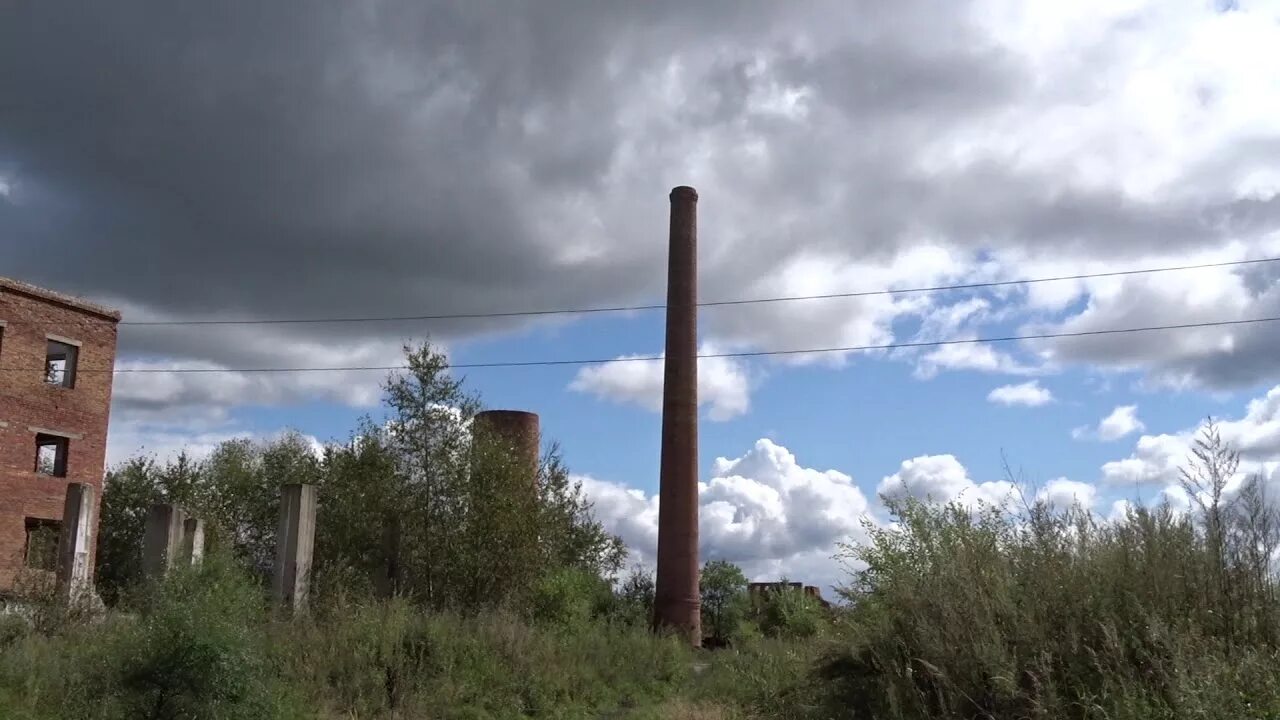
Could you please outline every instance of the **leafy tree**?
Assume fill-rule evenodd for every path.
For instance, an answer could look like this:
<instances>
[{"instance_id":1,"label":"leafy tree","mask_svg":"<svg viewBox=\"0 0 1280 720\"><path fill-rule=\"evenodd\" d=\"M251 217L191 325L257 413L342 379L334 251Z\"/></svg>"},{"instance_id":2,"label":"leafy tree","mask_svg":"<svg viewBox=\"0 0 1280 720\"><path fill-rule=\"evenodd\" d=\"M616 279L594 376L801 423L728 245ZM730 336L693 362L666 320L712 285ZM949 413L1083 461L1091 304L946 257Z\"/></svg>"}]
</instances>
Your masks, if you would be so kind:
<instances>
[{"instance_id":1,"label":"leafy tree","mask_svg":"<svg viewBox=\"0 0 1280 720\"><path fill-rule=\"evenodd\" d=\"M309 442L297 432L291 431L266 442L237 439L221 443L200 467L200 482L191 510L207 520L206 541L210 546L225 545L259 578L268 578L273 565L279 510L280 486L289 483L317 484L320 478L320 461Z\"/></svg>"},{"instance_id":2,"label":"leafy tree","mask_svg":"<svg viewBox=\"0 0 1280 720\"><path fill-rule=\"evenodd\" d=\"M503 441L473 427L472 421L482 405L450 372L446 357L427 344L406 348L407 371L387 379L385 400L391 415L382 427L366 420L346 445L329 447L324 462L319 521L329 536L317 541L317 566L329 581L411 596L432 606L468 608L512 603L532 593L544 578L562 569L578 569L597 577L613 575L626 553L619 539L605 532L594 518L580 486L571 477L553 446L532 481L520 458Z\"/></svg>"},{"instance_id":3,"label":"leafy tree","mask_svg":"<svg viewBox=\"0 0 1280 720\"><path fill-rule=\"evenodd\" d=\"M541 463L535 479L504 441L471 427L481 403L449 371L447 359L428 344L406 348L408 371L388 378L384 391L390 417L381 426L365 418L347 443L329 445L320 459L307 439L293 432L263 444L244 439L224 442L202 463L182 455L163 466L150 459L134 459L110 472L104 503L101 576L113 592L139 577L141 545L148 508L157 501L176 502L206 521L206 542L211 550L224 548L262 579L269 574L274 558L280 484L313 483L319 487L315 568L317 587L406 595L438 608L509 604L527 598L544 579L566 569L600 578L610 578L622 564L626 549L593 518L589 502L553 447Z\"/></svg>"},{"instance_id":4,"label":"leafy tree","mask_svg":"<svg viewBox=\"0 0 1280 720\"><path fill-rule=\"evenodd\" d=\"M149 457L135 457L108 471L105 478L101 507L95 572L98 591L107 602L115 602L126 587L139 579L142 572L142 548L147 516L152 505L161 502L171 502L190 507L195 501L199 484L199 464L182 452L174 459L162 465Z\"/></svg>"},{"instance_id":5,"label":"leafy tree","mask_svg":"<svg viewBox=\"0 0 1280 720\"><path fill-rule=\"evenodd\" d=\"M638 567L632 570L617 590L614 612L614 618L626 624L638 627L648 626L652 618L655 590L655 582L653 573Z\"/></svg>"},{"instance_id":6,"label":"leafy tree","mask_svg":"<svg viewBox=\"0 0 1280 720\"><path fill-rule=\"evenodd\" d=\"M146 518L150 506L159 499L154 459L135 457L106 473L100 511L99 534L96 559L96 579L98 591L107 602L115 602L124 588L141 576L142 560L141 552Z\"/></svg>"},{"instance_id":7,"label":"leafy tree","mask_svg":"<svg viewBox=\"0 0 1280 720\"><path fill-rule=\"evenodd\" d=\"M731 644L738 636L746 615L748 605L747 588L747 579L739 567L725 560L711 560L704 565L699 580L702 625L704 638L712 645L721 646Z\"/></svg>"},{"instance_id":8,"label":"leafy tree","mask_svg":"<svg viewBox=\"0 0 1280 720\"><path fill-rule=\"evenodd\" d=\"M627 553L625 545L619 537L608 533L594 517L591 504L584 494L580 482L573 479L563 461L558 446L553 445L542 462L538 480L539 487L540 545L544 556L543 562L553 567L564 566L578 567L603 577L613 577L621 568Z\"/></svg>"},{"instance_id":9,"label":"leafy tree","mask_svg":"<svg viewBox=\"0 0 1280 720\"><path fill-rule=\"evenodd\" d=\"M478 398L464 390L462 381L450 375L447 358L426 343L416 348L405 346L408 371L390 377L385 386L385 403L392 413L384 439L396 460L397 467L388 496L395 504L385 509L381 525L398 522L400 556L398 560L414 593L429 602L450 605L449 563L465 551L457 545L467 525L466 469L470 422L481 407Z\"/></svg>"},{"instance_id":10,"label":"leafy tree","mask_svg":"<svg viewBox=\"0 0 1280 720\"><path fill-rule=\"evenodd\" d=\"M318 491L317 525L325 530L316 534L314 565L317 581L322 587L336 585L359 592L371 592L375 585L386 595L400 592L399 570L395 563L398 534L394 525L403 489L398 472L398 460L385 429L365 417L347 442L330 444L326 449Z\"/></svg>"},{"instance_id":11,"label":"leafy tree","mask_svg":"<svg viewBox=\"0 0 1280 720\"><path fill-rule=\"evenodd\" d=\"M211 551L224 546L260 578L268 576L273 562L281 482L318 482L319 462L302 436L293 432L263 443L240 439L220 443L205 461L194 461L184 453L161 465L153 458L137 457L107 472L102 503L96 579L101 593L109 603L118 599L121 590L141 577L142 548L147 514L154 503L174 503L206 521L206 547Z\"/></svg>"}]
</instances>

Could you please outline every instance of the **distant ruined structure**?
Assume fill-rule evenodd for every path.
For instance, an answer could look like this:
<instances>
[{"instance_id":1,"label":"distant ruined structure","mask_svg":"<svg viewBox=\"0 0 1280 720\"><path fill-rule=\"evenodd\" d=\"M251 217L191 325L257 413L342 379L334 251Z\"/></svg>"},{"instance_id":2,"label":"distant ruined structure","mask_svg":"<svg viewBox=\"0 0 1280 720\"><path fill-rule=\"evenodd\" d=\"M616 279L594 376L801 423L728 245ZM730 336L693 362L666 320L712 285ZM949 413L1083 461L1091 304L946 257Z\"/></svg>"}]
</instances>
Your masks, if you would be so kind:
<instances>
[{"instance_id":1,"label":"distant ruined structure","mask_svg":"<svg viewBox=\"0 0 1280 720\"><path fill-rule=\"evenodd\" d=\"M91 585L105 464L105 449L120 312L71 296L0 277L0 593L12 592L20 576L56 579L61 592L76 593Z\"/></svg>"},{"instance_id":2,"label":"distant ruined structure","mask_svg":"<svg viewBox=\"0 0 1280 720\"><path fill-rule=\"evenodd\" d=\"M767 593L782 591L800 592L816 601L822 607L829 608L832 604L822 597L820 590L817 586L807 586L799 582L792 582L774 581L772 582L751 582L748 586L749 597L753 605L761 601Z\"/></svg>"},{"instance_id":3,"label":"distant ruined structure","mask_svg":"<svg viewBox=\"0 0 1280 720\"><path fill-rule=\"evenodd\" d=\"M697 319L697 193L692 187L680 186L671 191L663 403L659 518L653 626L657 630L673 630L687 637L692 645L699 646L702 638L700 614L698 535Z\"/></svg>"}]
</instances>

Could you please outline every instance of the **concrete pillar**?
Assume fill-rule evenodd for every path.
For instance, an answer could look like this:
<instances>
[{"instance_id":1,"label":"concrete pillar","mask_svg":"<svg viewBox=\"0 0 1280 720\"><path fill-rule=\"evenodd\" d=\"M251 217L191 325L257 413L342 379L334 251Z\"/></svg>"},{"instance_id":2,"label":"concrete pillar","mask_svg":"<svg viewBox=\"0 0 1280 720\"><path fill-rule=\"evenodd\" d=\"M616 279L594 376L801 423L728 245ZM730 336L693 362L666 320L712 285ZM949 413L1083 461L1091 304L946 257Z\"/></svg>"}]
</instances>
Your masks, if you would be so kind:
<instances>
[{"instance_id":1,"label":"concrete pillar","mask_svg":"<svg viewBox=\"0 0 1280 720\"><path fill-rule=\"evenodd\" d=\"M59 539L56 572L56 586L60 597L69 600L77 600L92 590L93 569L91 559L95 539L93 535L95 504L94 486L82 483L69 483L66 490L61 528Z\"/></svg>"},{"instance_id":2,"label":"concrete pillar","mask_svg":"<svg viewBox=\"0 0 1280 720\"><path fill-rule=\"evenodd\" d=\"M673 630L686 636L694 647L701 645L698 539L697 334L696 214L698 195L692 187L680 186L670 192L669 256L662 431L659 522L655 598L653 623L655 630Z\"/></svg>"},{"instance_id":3,"label":"concrete pillar","mask_svg":"<svg viewBox=\"0 0 1280 720\"><path fill-rule=\"evenodd\" d=\"M183 565L195 566L202 562L204 546L205 524L203 519L193 517L189 517L184 520L180 561Z\"/></svg>"},{"instance_id":4,"label":"concrete pillar","mask_svg":"<svg viewBox=\"0 0 1280 720\"><path fill-rule=\"evenodd\" d=\"M180 557L186 517L185 512L176 505L160 503L151 506L147 518L144 537L143 558L143 574L149 579L163 578Z\"/></svg>"},{"instance_id":5,"label":"concrete pillar","mask_svg":"<svg viewBox=\"0 0 1280 720\"><path fill-rule=\"evenodd\" d=\"M280 513L276 542L276 554L273 576L273 597L277 603L295 611L305 610L308 600L314 540L316 507L316 489L314 485L304 484L288 484L281 487Z\"/></svg>"},{"instance_id":6,"label":"concrete pillar","mask_svg":"<svg viewBox=\"0 0 1280 720\"><path fill-rule=\"evenodd\" d=\"M522 465L529 476L531 484L536 484L540 458L540 421L537 413L513 410L490 410L477 413L474 419L474 426L508 448Z\"/></svg>"}]
</instances>

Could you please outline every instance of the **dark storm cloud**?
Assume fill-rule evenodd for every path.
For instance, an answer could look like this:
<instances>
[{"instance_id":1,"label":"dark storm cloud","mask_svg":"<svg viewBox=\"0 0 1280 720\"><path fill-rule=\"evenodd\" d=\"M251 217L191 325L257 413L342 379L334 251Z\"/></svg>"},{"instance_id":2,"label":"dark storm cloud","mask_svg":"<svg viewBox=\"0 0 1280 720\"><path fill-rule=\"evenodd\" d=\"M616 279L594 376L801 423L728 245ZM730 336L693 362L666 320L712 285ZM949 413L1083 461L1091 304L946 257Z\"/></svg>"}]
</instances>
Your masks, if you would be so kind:
<instances>
[{"instance_id":1,"label":"dark storm cloud","mask_svg":"<svg viewBox=\"0 0 1280 720\"><path fill-rule=\"evenodd\" d=\"M0 171L13 188L0 202L0 273L121 303L134 318L175 316L298 317L465 312L616 303L661 296L667 188L702 181L705 296L741 297L800 250L856 259L889 257L927 236L969 251L1048 244L1104 258L1219 240L1230 223L1212 222L1216 205L1134 200L990 162L926 171L917 154L931 141L1022 102L1035 86L1020 60L997 47L972 23L966 3L777 2L387 2L223 2L9 3L0 10ZM287 364L306 346L329 360L372 361L423 329L448 339L498 326L449 322L430 326L356 325L130 331L123 336L125 354L167 355L235 364ZM1248 233L1263 233L1279 221L1273 210L1222 204ZM798 100L794 114L760 104L788 91ZM319 348L361 346L324 355Z\"/></svg>"},{"instance_id":2,"label":"dark storm cloud","mask_svg":"<svg viewBox=\"0 0 1280 720\"><path fill-rule=\"evenodd\" d=\"M595 231L607 254L570 263L554 256L559 238L537 231L539 201L597 201L623 141L662 147L664 138L628 136L619 113L646 73L659 73L683 56L693 83L683 110L695 111L726 68L740 68L754 57L753 40L766 37L777 12L772 4L548 3L518 7L500 3L125 3L87 6L39 2L8 5L0 31L0 157L21 188L12 203L0 204L0 228L10 239L0 250L4 272L173 315L310 316L496 309L595 302L647 293L660 285L665 169L637 161L622 182L649 194L650 228L624 222ZM893 96L928 97L939 83L913 61L895 75L893 54L876 59L864 48L860 57L888 76L869 101L901 105ZM737 89L723 87L708 124L727 126L741 119L748 81L739 76ZM811 61L831 84L845 59L838 55ZM137 334L142 349L168 349L160 334ZM307 332L379 334L379 329L307 328ZM693 64L704 51L717 58L707 73ZM806 69L786 71L801 83Z\"/></svg>"}]
</instances>

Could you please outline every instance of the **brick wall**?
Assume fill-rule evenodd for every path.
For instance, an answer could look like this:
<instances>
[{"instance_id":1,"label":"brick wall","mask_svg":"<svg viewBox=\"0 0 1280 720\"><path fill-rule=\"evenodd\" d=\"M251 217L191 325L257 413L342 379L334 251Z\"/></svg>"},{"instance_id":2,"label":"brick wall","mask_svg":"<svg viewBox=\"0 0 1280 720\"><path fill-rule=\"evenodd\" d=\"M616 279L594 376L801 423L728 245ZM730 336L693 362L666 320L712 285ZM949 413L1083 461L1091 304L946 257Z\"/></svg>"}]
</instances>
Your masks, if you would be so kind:
<instances>
[{"instance_id":1,"label":"brick wall","mask_svg":"<svg viewBox=\"0 0 1280 720\"><path fill-rule=\"evenodd\" d=\"M26 536L25 518L61 519L66 486L71 481L94 485L96 502L100 504L112 381L110 370L114 366L118 313L77 300L0 278L0 592L9 591L23 565ZM44 368L48 335L79 341L74 388L45 383ZM69 436L65 478L36 473L36 432L33 427Z\"/></svg>"}]
</instances>

